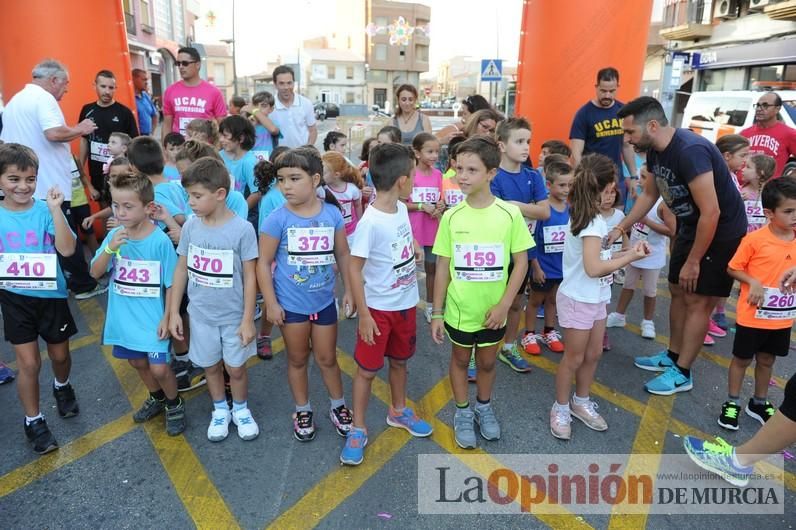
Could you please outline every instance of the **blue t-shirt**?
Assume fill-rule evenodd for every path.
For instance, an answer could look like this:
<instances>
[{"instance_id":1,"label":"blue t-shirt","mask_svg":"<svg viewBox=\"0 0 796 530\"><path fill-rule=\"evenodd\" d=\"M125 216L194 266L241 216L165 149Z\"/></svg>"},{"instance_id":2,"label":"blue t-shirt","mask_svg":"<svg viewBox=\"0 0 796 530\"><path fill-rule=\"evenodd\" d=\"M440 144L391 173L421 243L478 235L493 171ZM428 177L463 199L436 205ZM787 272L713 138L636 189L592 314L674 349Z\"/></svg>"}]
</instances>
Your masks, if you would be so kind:
<instances>
[{"instance_id":1,"label":"blue t-shirt","mask_svg":"<svg viewBox=\"0 0 796 530\"><path fill-rule=\"evenodd\" d=\"M536 203L546 199L548 195L544 179L539 172L522 165L519 173L511 173L499 167L496 175L490 184L492 194L505 201L517 201L527 204ZM536 248L530 248L528 252L529 260L536 256ZM526 223L530 222L526 217Z\"/></svg>"},{"instance_id":2,"label":"blue t-shirt","mask_svg":"<svg viewBox=\"0 0 796 530\"><path fill-rule=\"evenodd\" d=\"M10 267L20 264L10 263L8 253L28 254L33 253L55 255L55 229L53 217L45 201L34 200L33 205L25 211L12 211L0 206L0 273L4 276L17 276L8 273ZM6 289L10 292L38 298L67 298L68 294L65 280L60 265L56 259L56 290L34 289Z\"/></svg>"},{"instance_id":3,"label":"blue t-shirt","mask_svg":"<svg viewBox=\"0 0 796 530\"><path fill-rule=\"evenodd\" d=\"M311 315L319 312L334 302L335 271L332 264L314 265L301 265L289 264L289 260L302 260L319 259L323 255L334 257L334 237L339 230L345 234L344 222L340 210L335 206L323 201L320 213L312 218L300 217L284 206L277 209L268 216L261 227L262 233L279 240L279 245L275 258L274 284L277 300L284 310L305 315ZM288 244L289 237L293 242L289 253Z\"/></svg>"},{"instance_id":4,"label":"blue t-shirt","mask_svg":"<svg viewBox=\"0 0 796 530\"><path fill-rule=\"evenodd\" d=\"M671 141L661 153L651 148L647 153L647 168L655 177L658 190L669 208L677 218L678 238L688 241L694 241L696 234L696 229L699 218L699 211L690 192L688 185L697 175L712 172L720 214L713 241L725 241L743 237L747 230L747 219L743 201L730 173L727 165L717 147L707 139L687 129L676 129Z\"/></svg>"},{"instance_id":5,"label":"blue t-shirt","mask_svg":"<svg viewBox=\"0 0 796 530\"><path fill-rule=\"evenodd\" d=\"M263 159L267 160L274 147L273 137L268 129L260 124L255 125L255 143L252 151L262 155Z\"/></svg>"},{"instance_id":6,"label":"blue t-shirt","mask_svg":"<svg viewBox=\"0 0 796 530\"><path fill-rule=\"evenodd\" d=\"M266 193L261 198L259 204L259 220L258 225L260 233L264 231L263 224L266 218L274 211L286 203L286 199L275 182L274 182Z\"/></svg>"},{"instance_id":7,"label":"blue t-shirt","mask_svg":"<svg viewBox=\"0 0 796 530\"><path fill-rule=\"evenodd\" d=\"M551 214L549 220L537 220L534 236L537 248L536 258L547 279L563 279L562 265L564 237L567 232L570 219L569 206L565 205L564 211L558 211L551 205L550 210ZM545 238L545 227L550 227L547 231L549 236ZM552 227L559 227L558 231Z\"/></svg>"},{"instance_id":8,"label":"blue t-shirt","mask_svg":"<svg viewBox=\"0 0 796 530\"><path fill-rule=\"evenodd\" d=\"M107 271L114 270L108 292L108 304L103 334L103 343L107 345L118 345L139 352L154 352L165 353L169 351L169 339L160 340L157 336L157 328L164 315L165 307L165 289L170 288L177 261L177 255L170 239L163 231L157 229L142 240L128 240L119 248L122 260L150 261L159 262L160 270L159 295L155 297L133 296L120 293L143 284L152 287L158 287L157 283L153 283L146 268L126 267L116 255L110 260ZM123 227L117 227L109 232L95 254L92 263L102 254L116 231Z\"/></svg>"},{"instance_id":9,"label":"blue t-shirt","mask_svg":"<svg viewBox=\"0 0 796 530\"><path fill-rule=\"evenodd\" d=\"M248 212L248 205L242 193L232 190L231 189L227 196L226 203L227 207L240 217L247 220Z\"/></svg>"},{"instance_id":10,"label":"blue t-shirt","mask_svg":"<svg viewBox=\"0 0 796 530\"><path fill-rule=\"evenodd\" d=\"M157 110L148 93L143 92L135 97L139 124L139 132L143 135L148 135L152 133L152 118L157 115Z\"/></svg>"},{"instance_id":11,"label":"blue t-shirt","mask_svg":"<svg viewBox=\"0 0 796 530\"><path fill-rule=\"evenodd\" d=\"M235 191L243 193L245 197L254 192L258 191L255 181L254 168L258 162L257 158L251 151L247 151L240 159L236 160L231 159L225 150L221 150L219 153L233 179Z\"/></svg>"},{"instance_id":12,"label":"blue t-shirt","mask_svg":"<svg viewBox=\"0 0 796 530\"><path fill-rule=\"evenodd\" d=\"M624 139L624 132L622 128L622 119L617 118L617 114L624 104L616 100L610 108L602 108L589 101L577 111L573 120L570 132L569 139L579 139L584 141L583 155L594 153L602 154L612 159L619 170L622 166L622 151Z\"/></svg>"},{"instance_id":13,"label":"blue t-shirt","mask_svg":"<svg viewBox=\"0 0 796 530\"><path fill-rule=\"evenodd\" d=\"M175 166L169 165L164 166L163 174L164 178L170 181L180 181L181 176L178 170Z\"/></svg>"},{"instance_id":14,"label":"blue t-shirt","mask_svg":"<svg viewBox=\"0 0 796 530\"><path fill-rule=\"evenodd\" d=\"M178 181L171 181L157 184L154 188L155 202L164 207L169 214L173 217L180 215L185 215L189 209L187 203L187 194ZM161 229L166 227L165 223L158 221L158 225Z\"/></svg>"}]
</instances>

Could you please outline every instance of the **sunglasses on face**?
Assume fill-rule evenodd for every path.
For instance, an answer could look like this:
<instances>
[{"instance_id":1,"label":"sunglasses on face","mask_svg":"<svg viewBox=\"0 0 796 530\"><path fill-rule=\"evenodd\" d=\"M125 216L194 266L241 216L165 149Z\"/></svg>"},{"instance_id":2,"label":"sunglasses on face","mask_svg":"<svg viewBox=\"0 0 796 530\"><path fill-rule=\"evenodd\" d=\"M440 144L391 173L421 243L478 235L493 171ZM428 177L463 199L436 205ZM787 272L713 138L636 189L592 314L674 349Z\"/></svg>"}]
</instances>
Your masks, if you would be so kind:
<instances>
[{"instance_id":1,"label":"sunglasses on face","mask_svg":"<svg viewBox=\"0 0 796 530\"><path fill-rule=\"evenodd\" d=\"M761 109L766 110L772 107L777 107L778 105L767 103L763 102L765 103L758 103L754 104L754 107L757 108Z\"/></svg>"},{"instance_id":2,"label":"sunglasses on face","mask_svg":"<svg viewBox=\"0 0 796 530\"><path fill-rule=\"evenodd\" d=\"M176 63L175 64L179 66L186 67L197 62L198 61L176 61Z\"/></svg>"}]
</instances>

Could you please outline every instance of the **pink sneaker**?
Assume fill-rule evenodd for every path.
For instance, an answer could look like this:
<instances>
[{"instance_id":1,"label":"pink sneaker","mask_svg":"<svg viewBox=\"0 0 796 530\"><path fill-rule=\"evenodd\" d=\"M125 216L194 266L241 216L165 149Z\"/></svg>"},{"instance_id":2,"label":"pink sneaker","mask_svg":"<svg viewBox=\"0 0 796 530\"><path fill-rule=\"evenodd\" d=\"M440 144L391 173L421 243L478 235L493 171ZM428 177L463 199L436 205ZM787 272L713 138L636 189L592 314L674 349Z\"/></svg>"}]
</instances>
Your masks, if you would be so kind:
<instances>
[{"instance_id":1,"label":"pink sneaker","mask_svg":"<svg viewBox=\"0 0 796 530\"><path fill-rule=\"evenodd\" d=\"M564 440L569 440L571 436L571 415L569 409L560 409L554 404L550 412L550 427L552 435L557 438Z\"/></svg>"},{"instance_id":2,"label":"pink sneaker","mask_svg":"<svg viewBox=\"0 0 796 530\"><path fill-rule=\"evenodd\" d=\"M726 336L727 332L719 327L712 319L710 319L707 333L715 337L721 338Z\"/></svg>"},{"instance_id":3,"label":"pink sneaker","mask_svg":"<svg viewBox=\"0 0 796 530\"><path fill-rule=\"evenodd\" d=\"M711 334L706 334L703 344L706 346L710 346L715 345L715 340L709 335Z\"/></svg>"}]
</instances>

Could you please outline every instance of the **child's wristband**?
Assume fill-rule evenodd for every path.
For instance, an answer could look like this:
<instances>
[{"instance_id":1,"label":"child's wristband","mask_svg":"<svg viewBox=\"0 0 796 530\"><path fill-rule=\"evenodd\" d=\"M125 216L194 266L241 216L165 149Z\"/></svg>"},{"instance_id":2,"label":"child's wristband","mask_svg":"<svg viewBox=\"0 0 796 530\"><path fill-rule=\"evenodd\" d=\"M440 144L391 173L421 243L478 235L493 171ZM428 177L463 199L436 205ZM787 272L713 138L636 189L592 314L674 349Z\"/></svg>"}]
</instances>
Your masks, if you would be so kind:
<instances>
[{"instance_id":1,"label":"child's wristband","mask_svg":"<svg viewBox=\"0 0 796 530\"><path fill-rule=\"evenodd\" d=\"M118 257L120 257L120 250L112 251L107 244L104 248L104 252L109 255L113 256L114 255Z\"/></svg>"},{"instance_id":2,"label":"child's wristband","mask_svg":"<svg viewBox=\"0 0 796 530\"><path fill-rule=\"evenodd\" d=\"M435 314L431 316L432 321L433 320L444 320L444 315L440 314Z\"/></svg>"}]
</instances>

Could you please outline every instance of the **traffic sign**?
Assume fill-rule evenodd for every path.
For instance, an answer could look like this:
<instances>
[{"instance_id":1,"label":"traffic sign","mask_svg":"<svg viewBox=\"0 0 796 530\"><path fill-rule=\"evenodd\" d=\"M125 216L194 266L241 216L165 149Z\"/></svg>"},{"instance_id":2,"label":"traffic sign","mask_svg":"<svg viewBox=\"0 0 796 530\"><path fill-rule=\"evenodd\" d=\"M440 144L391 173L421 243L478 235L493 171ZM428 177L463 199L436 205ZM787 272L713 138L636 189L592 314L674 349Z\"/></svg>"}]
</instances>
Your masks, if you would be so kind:
<instances>
[{"instance_id":1,"label":"traffic sign","mask_svg":"<svg viewBox=\"0 0 796 530\"><path fill-rule=\"evenodd\" d=\"M481 81L502 81L502 60L498 59L481 59Z\"/></svg>"}]
</instances>

